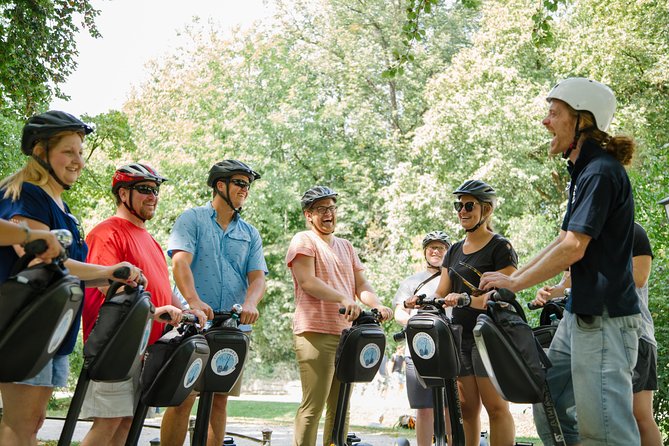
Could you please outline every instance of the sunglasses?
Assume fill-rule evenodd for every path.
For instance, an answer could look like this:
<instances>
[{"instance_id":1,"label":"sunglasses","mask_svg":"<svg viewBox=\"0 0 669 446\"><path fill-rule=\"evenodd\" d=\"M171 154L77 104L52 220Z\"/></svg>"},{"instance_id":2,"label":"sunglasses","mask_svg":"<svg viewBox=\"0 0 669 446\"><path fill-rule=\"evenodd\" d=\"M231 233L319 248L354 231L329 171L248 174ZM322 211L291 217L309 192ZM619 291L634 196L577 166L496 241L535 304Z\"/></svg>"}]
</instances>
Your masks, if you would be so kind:
<instances>
[{"instance_id":1,"label":"sunglasses","mask_svg":"<svg viewBox=\"0 0 669 446\"><path fill-rule=\"evenodd\" d=\"M333 205L331 206L318 206L312 209L319 215L324 215L329 212L333 214L337 211L337 206Z\"/></svg>"},{"instance_id":2,"label":"sunglasses","mask_svg":"<svg viewBox=\"0 0 669 446\"><path fill-rule=\"evenodd\" d=\"M130 189L134 190L143 195L147 195L151 194L155 196L156 197L158 196L160 191L159 187L153 187L145 185L138 185L140 186L135 186L131 188Z\"/></svg>"},{"instance_id":3,"label":"sunglasses","mask_svg":"<svg viewBox=\"0 0 669 446\"><path fill-rule=\"evenodd\" d=\"M250 189L251 184L248 182L238 179L230 179L231 183L242 189Z\"/></svg>"},{"instance_id":4,"label":"sunglasses","mask_svg":"<svg viewBox=\"0 0 669 446\"><path fill-rule=\"evenodd\" d=\"M455 211L459 212L464 208L466 212L472 212L476 203L476 202L471 201L464 203L457 201L453 203Z\"/></svg>"}]
</instances>

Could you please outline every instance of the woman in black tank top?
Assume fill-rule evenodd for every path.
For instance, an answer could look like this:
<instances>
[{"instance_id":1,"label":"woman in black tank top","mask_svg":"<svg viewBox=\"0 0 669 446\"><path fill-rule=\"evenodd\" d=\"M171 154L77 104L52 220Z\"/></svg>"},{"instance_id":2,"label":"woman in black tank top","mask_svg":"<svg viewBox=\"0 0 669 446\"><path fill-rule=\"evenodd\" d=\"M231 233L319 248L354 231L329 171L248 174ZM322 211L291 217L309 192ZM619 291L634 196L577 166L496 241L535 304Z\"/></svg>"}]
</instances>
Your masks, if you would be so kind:
<instances>
[{"instance_id":1,"label":"woman in black tank top","mask_svg":"<svg viewBox=\"0 0 669 446\"><path fill-rule=\"evenodd\" d=\"M461 368L458 382L467 446L478 445L480 436L480 418L481 404L484 405L489 416L491 446L507 446L515 443L515 427L508 403L499 396L486 373L475 345L472 332L478 316L485 311L473 307L483 308L487 296L479 296L478 288L480 277L484 272L495 271L511 274L517 269L517 256L508 240L493 232L490 220L496 201L496 193L492 187L480 180L469 180L462 184L454 193L458 199L454 204L460 224L466 232L465 239L454 244L449 250L444 260L441 278L436 293L439 297L444 297L455 305L458 295L464 292L472 295L472 307L453 308L453 322L463 326L463 334L461 354Z\"/></svg>"}]
</instances>

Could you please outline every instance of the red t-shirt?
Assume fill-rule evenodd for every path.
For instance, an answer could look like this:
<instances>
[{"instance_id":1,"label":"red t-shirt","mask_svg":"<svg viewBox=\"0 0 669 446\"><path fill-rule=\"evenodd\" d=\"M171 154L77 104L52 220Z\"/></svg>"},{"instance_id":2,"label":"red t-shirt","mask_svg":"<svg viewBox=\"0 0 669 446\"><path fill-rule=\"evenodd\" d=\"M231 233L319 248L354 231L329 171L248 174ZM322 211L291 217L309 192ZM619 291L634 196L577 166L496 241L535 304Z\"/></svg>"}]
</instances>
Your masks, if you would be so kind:
<instances>
[{"instance_id":1,"label":"red t-shirt","mask_svg":"<svg viewBox=\"0 0 669 446\"><path fill-rule=\"evenodd\" d=\"M122 261L127 261L141 269L148 281L147 291L151 292L151 300L156 307L172 304L172 292L166 260L162 248L146 230L138 227L127 220L114 216L102 222L93 228L86 238L89 249L87 262L102 265L113 265ZM83 336L86 341L94 325L105 296L96 288L86 288L83 312ZM165 324L154 321L150 337L149 344L153 344L161 335Z\"/></svg>"}]
</instances>

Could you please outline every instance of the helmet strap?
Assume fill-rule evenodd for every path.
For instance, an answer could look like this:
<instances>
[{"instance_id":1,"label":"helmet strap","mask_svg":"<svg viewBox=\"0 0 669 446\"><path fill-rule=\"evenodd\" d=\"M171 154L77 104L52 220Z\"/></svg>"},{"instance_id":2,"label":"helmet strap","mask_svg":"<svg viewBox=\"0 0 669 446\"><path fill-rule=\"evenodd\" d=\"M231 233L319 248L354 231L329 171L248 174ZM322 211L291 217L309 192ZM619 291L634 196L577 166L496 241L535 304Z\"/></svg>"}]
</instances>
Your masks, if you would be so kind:
<instances>
[{"instance_id":1,"label":"helmet strap","mask_svg":"<svg viewBox=\"0 0 669 446\"><path fill-rule=\"evenodd\" d=\"M127 204L129 203L123 202L123 203L127 210L133 215L139 219L144 223L146 222L146 219L141 216L140 215L140 214L135 211L133 205L132 207L133 189L129 188L128 187L129 195L129 200L130 205Z\"/></svg>"},{"instance_id":2,"label":"helmet strap","mask_svg":"<svg viewBox=\"0 0 669 446\"><path fill-rule=\"evenodd\" d=\"M226 185L226 195L223 195L218 189L217 185L220 179L215 182L214 189L216 194L224 200L234 212L233 218L241 213L242 207L235 208L232 202L229 197L229 188L230 178L225 178L221 180L224 181Z\"/></svg>"},{"instance_id":3,"label":"helmet strap","mask_svg":"<svg viewBox=\"0 0 669 446\"><path fill-rule=\"evenodd\" d=\"M563 152L562 157L564 159L568 159L573 150L576 148L581 135L581 131L579 127L580 125L580 113L578 113L576 122L574 138L565 152Z\"/></svg>"},{"instance_id":4,"label":"helmet strap","mask_svg":"<svg viewBox=\"0 0 669 446\"><path fill-rule=\"evenodd\" d=\"M48 141L44 139L45 153L47 161L42 160L41 158L35 155L31 155L54 179L64 190L70 190L71 186L62 181L56 174L52 167L48 161L48 156L49 158L48 151Z\"/></svg>"}]
</instances>

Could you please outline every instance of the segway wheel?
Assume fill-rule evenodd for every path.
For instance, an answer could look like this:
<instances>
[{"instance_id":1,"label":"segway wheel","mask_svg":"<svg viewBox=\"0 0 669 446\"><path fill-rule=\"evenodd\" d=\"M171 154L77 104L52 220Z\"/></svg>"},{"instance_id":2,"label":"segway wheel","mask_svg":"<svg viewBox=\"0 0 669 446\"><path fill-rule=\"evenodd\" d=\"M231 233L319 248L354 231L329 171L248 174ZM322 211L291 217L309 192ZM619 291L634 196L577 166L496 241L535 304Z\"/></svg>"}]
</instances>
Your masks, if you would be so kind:
<instances>
[{"instance_id":1,"label":"segway wheel","mask_svg":"<svg viewBox=\"0 0 669 446\"><path fill-rule=\"evenodd\" d=\"M403 437L398 437L400 438L396 438L393 444L393 446L410 446L410 444L409 440Z\"/></svg>"}]
</instances>

